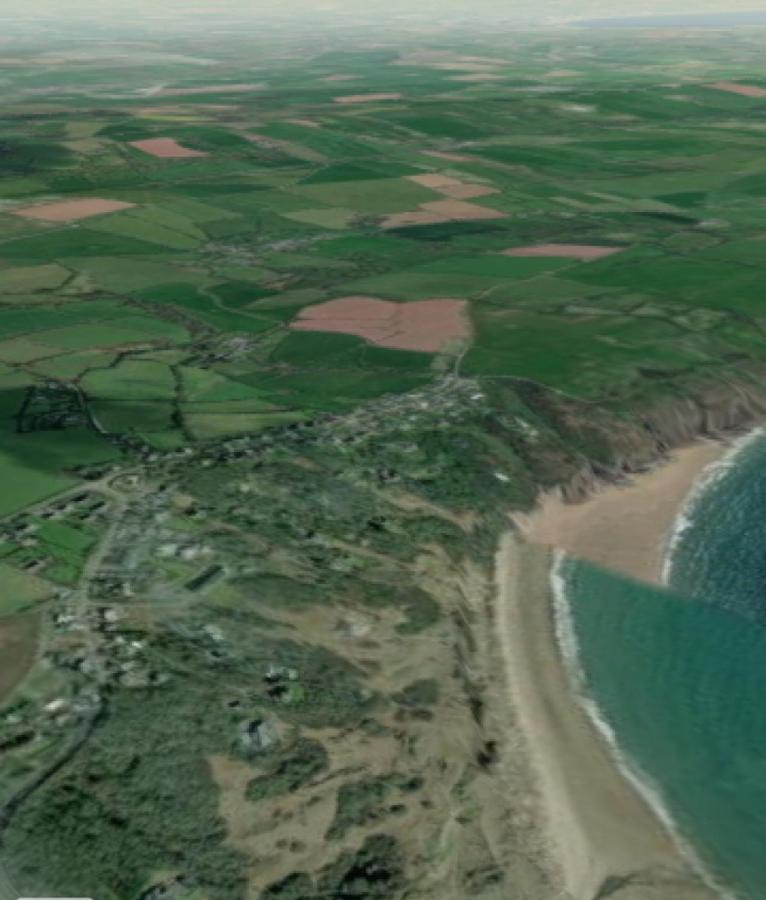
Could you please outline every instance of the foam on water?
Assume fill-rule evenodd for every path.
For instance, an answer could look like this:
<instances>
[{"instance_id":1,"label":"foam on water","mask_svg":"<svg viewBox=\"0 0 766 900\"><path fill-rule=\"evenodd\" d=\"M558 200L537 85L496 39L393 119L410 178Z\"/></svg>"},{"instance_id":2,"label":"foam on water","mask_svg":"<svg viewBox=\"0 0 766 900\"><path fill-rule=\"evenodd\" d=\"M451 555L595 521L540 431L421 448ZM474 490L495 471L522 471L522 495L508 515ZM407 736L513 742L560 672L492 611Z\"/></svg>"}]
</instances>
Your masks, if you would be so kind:
<instances>
[{"instance_id":1,"label":"foam on water","mask_svg":"<svg viewBox=\"0 0 766 900\"><path fill-rule=\"evenodd\" d=\"M748 432L733 442L730 448L723 457L707 466L695 482L694 486L681 507L669 535L666 545L661 576L662 583L668 586L671 582L675 554L681 542L694 523L694 517L703 498L709 489L728 474L736 464L741 453L766 434L766 428L758 427Z\"/></svg>"},{"instance_id":2,"label":"foam on water","mask_svg":"<svg viewBox=\"0 0 766 900\"><path fill-rule=\"evenodd\" d=\"M621 774L631 785L663 825L681 854L710 888L716 891L723 900L737 900L736 896L717 883L682 834L674 820L659 786L639 765L622 751L616 734L597 702L587 691L585 671L582 665L566 577L564 570L568 560L564 551L556 550L550 572L550 582L554 615L555 631L560 654L569 678L575 698L606 745Z\"/></svg>"}]
</instances>

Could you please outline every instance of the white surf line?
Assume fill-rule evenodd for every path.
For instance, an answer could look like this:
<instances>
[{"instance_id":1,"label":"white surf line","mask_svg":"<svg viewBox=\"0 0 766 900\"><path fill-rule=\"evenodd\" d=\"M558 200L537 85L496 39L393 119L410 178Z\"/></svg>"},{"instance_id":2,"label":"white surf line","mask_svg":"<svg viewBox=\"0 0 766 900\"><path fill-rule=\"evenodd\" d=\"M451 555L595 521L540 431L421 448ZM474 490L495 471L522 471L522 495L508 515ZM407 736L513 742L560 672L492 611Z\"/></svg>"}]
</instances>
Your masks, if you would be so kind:
<instances>
[{"instance_id":1,"label":"white surf line","mask_svg":"<svg viewBox=\"0 0 766 900\"><path fill-rule=\"evenodd\" d=\"M695 481L691 490L683 502L671 528L664 542L663 559L660 581L662 585L670 585L675 554L685 534L693 522L696 507L710 488L721 479L726 476L736 463L739 455L758 439L766 435L766 426L758 426L736 439L726 453L719 459L706 466Z\"/></svg>"},{"instance_id":2,"label":"white surf line","mask_svg":"<svg viewBox=\"0 0 766 900\"><path fill-rule=\"evenodd\" d=\"M685 838L673 818L659 786L635 761L626 757L621 748L614 730L596 701L588 692L586 675L583 667L566 580L563 570L568 560L565 552L559 549L554 551L550 574L550 581L555 631L559 651L576 701L581 707L603 741L621 774L648 806L663 826L682 857L699 876L707 887L713 891L723 900L743 900L717 882Z\"/></svg>"}]
</instances>

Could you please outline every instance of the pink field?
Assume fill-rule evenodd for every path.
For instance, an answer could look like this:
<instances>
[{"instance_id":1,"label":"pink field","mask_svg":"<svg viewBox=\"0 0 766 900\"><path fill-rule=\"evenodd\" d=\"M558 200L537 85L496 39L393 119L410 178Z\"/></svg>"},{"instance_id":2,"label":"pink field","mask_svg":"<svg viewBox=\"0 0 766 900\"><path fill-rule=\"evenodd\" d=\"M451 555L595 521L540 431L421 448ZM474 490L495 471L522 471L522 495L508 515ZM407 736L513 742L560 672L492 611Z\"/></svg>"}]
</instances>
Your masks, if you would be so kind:
<instances>
[{"instance_id":1,"label":"pink field","mask_svg":"<svg viewBox=\"0 0 766 900\"><path fill-rule=\"evenodd\" d=\"M418 209L411 211L389 215L382 221L382 228L387 229L422 224L431 224L452 221L472 221L503 218L507 216L505 212L451 198L420 204Z\"/></svg>"},{"instance_id":2,"label":"pink field","mask_svg":"<svg viewBox=\"0 0 766 900\"><path fill-rule=\"evenodd\" d=\"M449 198L459 200L473 199L498 193L497 189L487 185L471 183L467 183L453 177L436 173L426 173L421 175L407 176L409 180L440 193Z\"/></svg>"},{"instance_id":3,"label":"pink field","mask_svg":"<svg viewBox=\"0 0 766 900\"><path fill-rule=\"evenodd\" d=\"M407 176L408 180L434 190L438 190L456 184L460 184L459 180L449 176L437 173L424 173L419 175Z\"/></svg>"},{"instance_id":4,"label":"pink field","mask_svg":"<svg viewBox=\"0 0 766 900\"><path fill-rule=\"evenodd\" d=\"M135 204L126 202L93 198L88 199L64 201L32 206L14 210L15 214L30 219L55 222L61 222L74 221L121 210L133 207Z\"/></svg>"},{"instance_id":5,"label":"pink field","mask_svg":"<svg viewBox=\"0 0 766 900\"><path fill-rule=\"evenodd\" d=\"M298 330L341 333L355 335L381 347L435 353L451 341L468 338L469 326L466 314L466 301L453 299L438 299L401 303L363 296L350 296L333 300L303 309L289 327Z\"/></svg>"},{"instance_id":6,"label":"pink field","mask_svg":"<svg viewBox=\"0 0 766 900\"><path fill-rule=\"evenodd\" d=\"M207 153L189 148L184 147L171 138L155 138L130 142L130 146L150 155L160 158L165 158L169 159L182 158L203 157L208 155Z\"/></svg>"},{"instance_id":7,"label":"pink field","mask_svg":"<svg viewBox=\"0 0 766 900\"><path fill-rule=\"evenodd\" d=\"M316 129L321 128L321 125L315 121L309 119L299 118L289 118L284 120L285 122L296 125L309 128Z\"/></svg>"},{"instance_id":8,"label":"pink field","mask_svg":"<svg viewBox=\"0 0 766 900\"><path fill-rule=\"evenodd\" d=\"M426 211L437 213L451 219L464 221L505 218L507 213L487 207L458 200L447 199L422 204L421 208Z\"/></svg>"},{"instance_id":9,"label":"pink field","mask_svg":"<svg viewBox=\"0 0 766 900\"><path fill-rule=\"evenodd\" d=\"M504 76L482 72L453 76L449 79L456 82L473 83L491 82L495 81L504 80Z\"/></svg>"},{"instance_id":10,"label":"pink field","mask_svg":"<svg viewBox=\"0 0 766 900\"><path fill-rule=\"evenodd\" d=\"M394 228L417 225L443 223L451 220L446 215L421 210L392 214L385 218L382 224L382 228Z\"/></svg>"},{"instance_id":11,"label":"pink field","mask_svg":"<svg viewBox=\"0 0 766 900\"><path fill-rule=\"evenodd\" d=\"M464 162L469 162L473 161L474 157L470 156L441 151L431 150L425 150L424 154L435 158L449 161Z\"/></svg>"},{"instance_id":12,"label":"pink field","mask_svg":"<svg viewBox=\"0 0 766 900\"><path fill-rule=\"evenodd\" d=\"M455 57L458 61L473 63L478 63L486 65L505 65L507 64L505 60L498 58L481 56L463 55L459 55Z\"/></svg>"},{"instance_id":13,"label":"pink field","mask_svg":"<svg viewBox=\"0 0 766 900\"><path fill-rule=\"evenodd\" d=\"M188 114L190 110L198 109L201 106L195 103L194 106L186 105L168 104L164 106L157 106L141 107L136 111L142 116L165 116L169 114Z\"/></svg>"},{"instance_id":14,"label":"pink field","mask_svg":"<svg viewBox=\"0 0 766 900\"><path fill-rule=\"evenodd\" d=\"M562 244L548 244L514 248L503 251L503 255L515 257L558 257L569 258L584 261L591 261L601 259L622 251L625 248L617 247L608 247L592 245Z\"/></svg>"},{"instance_id":15,"label":"pink field","mask_svg":"<svg viewBox=\"0 0 766 900\"><path fill-rule=\"evenodd\" d=\"M493 195L499 193L497 189L488 185L473 183L459 183L443 189L439 192L452 199L461 200L468 200Z\"/></svg>"},{"instance_id":16,"label":"pink field","mask_svg":"<svg viewBox=\"0 0 766 900\"><path fill-rule=\"evenodd\" d=\"M196 103L190 104L167 104L162 106L146 107L139 108L138 111L142 116L166 116L169 114L177 114L186 115L197 112L200 110L221 111L236 110L240 108L237 104L226 104Z\"/></svg>"},{"instance_id":17,"label":"pink field","mask_svg":"<svg viewBox=\"0 0 766 900\"><path fill-rule=\"evenodd\" d=\"M331 74L333 75L324 76L319 80L332 83L349 81L358 79L358 76L351 74Z\"/></svg>"},{"instance_id":18,"label":"pink field","mask_svg":"<svg viewBox=\"0 0 766 900\"><path fill-rule=\"evenodd\" d=\"M360 94L341 96L333 98L336 103L343 104L356 104L372 102L387 101L398 100L402 98L402 93L380 93Z\"/></svg>"},{"instance_id":19,"label":"pink field","mask_svg":"<svg viewBox=\"0 0 766 900\"><path fill-rule=\"evenodd\" d=\"M163 88L152 95L160 97L167 96L188 96L201 95L215 93L244 93L261 89L266 85L262 83L232 84L226 84L201 86L193 87Z\"/></svg>"},{"instance_id":20,"label":"pink field","mask_svg":"<svg viewBox=\"0 0 766 900\"><path fill-rule=\"evenodd\" d=\"M720 81L721 82L711 83L708 87L749 97L758 98L766 97L766 89L757 86L740 84L734 82Z\"/></svg>"}]
</instances>

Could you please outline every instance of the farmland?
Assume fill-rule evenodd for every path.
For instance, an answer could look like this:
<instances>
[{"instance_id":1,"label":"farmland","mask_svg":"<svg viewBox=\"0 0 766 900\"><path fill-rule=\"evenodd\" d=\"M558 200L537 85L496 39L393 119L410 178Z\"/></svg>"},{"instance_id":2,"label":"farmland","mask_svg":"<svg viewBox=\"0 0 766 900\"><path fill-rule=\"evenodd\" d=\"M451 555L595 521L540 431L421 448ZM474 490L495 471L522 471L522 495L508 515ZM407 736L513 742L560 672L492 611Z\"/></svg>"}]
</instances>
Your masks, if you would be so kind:
<instances>
[{"instance_id":1,"label":"farmland","mask_svg":"<svg viewBox=\"0 0 766 900\"><path fill-rule=\"evenodd\" d=\"M483 711L495 687L485 669L493 638L482 622L496 539L510 509L529 509L538 493L584 472L642 465L693 428L728 426L754 409L766 362L766 167L762 151L765 108L761 32L742 32L732 47L714 32L622 33L558 30L522 33L404 27L376 35L278 29L218 32L203 11L174 39L123 21L121 53L74 36L10 36L0 59L0 485L0 648L11 648L0 677L0 834L4 864L19 894L67 894L118 900L308 900L315 897L546 898L556 895L523 801L510 814L496 783L499 724ZM524 784L524 761L515 757L501 778ZM739 397L728 415L725 390Z\"/></svg>"},{"instance_id":2,"label":"farmland","mask_svg":"<svg viewBox=\"0 0 766 900\"><path fill-rule=\"evenodd\" d=\"M763 350L750 336L760 317L762 239L753 203L762 193L757 122L763 104L754 81L732 92L725 55L714 36L685 37L684 52L707 63L692 75L666 58L663 42L637 47L621 36L584 62L561 36L554 52L544 36L528 38L508 62L500 39L459 40L425 52L404 36L383 51L277 59L264 82L241 81L248 50L233 40L217 48L226 73L217 84L198 85L192 66L174 62L150 103L142 93L148 77L138 65L121 70L126 80L111 100L91 71L72 64L63 84L48 83L64 113L35 93L21 67L8 67L10 85L1 112L10 150L2 159L0 189L9 199L0 214L0 355L6 383L31 386L50 377L80 396L85 412L110 435L131 437L162 448L188 440L248 433L267 409L285 421L352 408L361 399L412 388L445 371L491 379L526 378L582 398L632 402L664 382L672 392L692 370L725 379L732 363L762 365ZM336 342L309 324L340 299L361 295L404 307L396 317L409 317L408 303L463 303L470 342L436 339L405 341L399 353L375 350L358 324L331 326L357 334ZM218 394L186 396L179 367L214 379ZM574 54L571 67L547 65L553 53Z\"/></svg>"},{"instance_id":3,"label":"farmland","mask_svg":"<svg viewBox=\"0 0 766 900\"><path fill-rule=\"evenodd\" d=\"M82 352L117 351L123 364L147 350L180 342L192 359L200 343L241 342L236 362L223 349L206 369L236 381L304 385L315 369L281 347L296 320L306 327L312 306L359 294L402 303L450 298L467 302L474 339L459 365L466 375L530 378L595 400L606 383L612 396L634 397L687 367L668 364L672 357L725 374L728 359L760 361L760 351L742 334L743 322L757 319L760 255L757 222L741 197L758 195L757 119L762 99L752 78L735 91L714 36L685 37L685 52L707 64L692 76L670 61L655 68L628 39L619 37L593 61L550 67L548 37L529 38L508 62L499 43L467 47L463 41L427 53L404 37L385 51L277 60L265 81L240 81L247 51L235 42L220 47L226 77L202 86L181 62L171 66L166 87L147 100L140 94L147 76L132 68L110 108L97 81L73 65L55 97L89 119L87 133L28 93L25 78L5 99L4 124L15 152L5 156L0 185L11 199L3 211L2 304L14 310L13 334L46 348L13 351L2 360L31 378L59 371L94 404L103 401ZM262 399L297 415L324 406L321 378L312 390L279 391ZM397 362L367 353L359 336L355 375L390 388ZM541 332L550 348L576 334L577 359L564 371L537 337ZM694 330L678 323L700 308L722 312ZM609 370L610 348L624 347L630 330L636 346ZM459 363L447 350L430 355L436 372ZM723 279L739 288L722 299L716 287ZM353 82L353 92L338 93L341 81ZM81 324L90 309L100 324ZM183 411L176 410L175 426L183 432Z\"/></svg>"}]
</instances>

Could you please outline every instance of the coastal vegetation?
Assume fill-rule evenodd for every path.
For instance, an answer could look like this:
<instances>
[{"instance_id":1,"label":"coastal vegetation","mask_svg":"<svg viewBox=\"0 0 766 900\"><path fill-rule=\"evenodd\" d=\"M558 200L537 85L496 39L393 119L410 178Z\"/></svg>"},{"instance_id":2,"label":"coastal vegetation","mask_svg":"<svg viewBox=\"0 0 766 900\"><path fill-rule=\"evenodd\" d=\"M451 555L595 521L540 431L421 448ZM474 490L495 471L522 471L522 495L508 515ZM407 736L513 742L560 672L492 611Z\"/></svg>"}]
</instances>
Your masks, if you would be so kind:
<instances>
[{"instance_id":1,"label":"coastal vegetation","mask_svg":"<svg viewBox=\"0 0 766 900\"><path fill-rule=\"evenodd\" d=\"M0 642L10 641L13 672L0 674L0 900L5 877L20 895L67 894L117 900L313 900L317 898L548 898L561 891L532 814L528 762L497 673L497 636L491 604L496 552L511 511L528 513L544 490L581 500L597 482L641 472L686 440L749 424L766 410L761 145L762 95L713 86L750 70L761 58L758 38L744 33L733 49L712 34L481 33L403 30L350 49L341 34L309 52L298 33L187 31L180 44L132 25L119 66L68 37L51 60L45 24L2 60L0 214Z\"/></svg>"}]
</instances>

